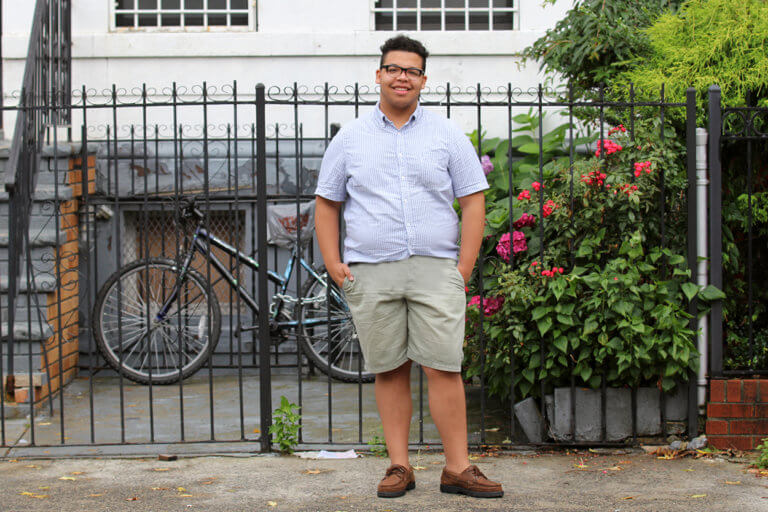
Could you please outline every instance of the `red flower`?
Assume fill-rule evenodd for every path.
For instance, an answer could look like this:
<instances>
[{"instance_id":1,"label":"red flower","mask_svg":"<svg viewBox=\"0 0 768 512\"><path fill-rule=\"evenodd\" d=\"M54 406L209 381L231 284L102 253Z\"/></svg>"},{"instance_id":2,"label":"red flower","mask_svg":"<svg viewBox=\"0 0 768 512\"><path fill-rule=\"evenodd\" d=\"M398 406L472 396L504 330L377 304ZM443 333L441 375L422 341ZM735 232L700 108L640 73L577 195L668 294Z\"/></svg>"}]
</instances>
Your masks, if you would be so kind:
<instances>
[{"instance_id":1,"label":"red flower","mask_svg":"<svg viewBox=\"0 0 768 512\"><path fill-rule=\"evenodd\" d=\"M599 156L604 148L607 155L609 155L622 150L622 146L610 139L603 139L597 141L597 149L594 156Z\"/></svg>"},{"instance_id":2,"label":"red flower","mask_svg":"<svg viewBox=\"0 0 768 512\"><path fill-rule=\"evenodd\" d=\"M530 192L527 190L523 190L518 196L518 201L527 200L531 198Z\"/></svg>"},{"instance_id":3,"label":"red flower","mask_svg":"<svg viewBox=\"0 0 768 512\"><path fill-rule=\"evenodd\" d=\"M542 187L542 186L538 181L534 181L531 185L531 187L534 189L532 190L539 191Z\"/></svg>"}]
</instances>

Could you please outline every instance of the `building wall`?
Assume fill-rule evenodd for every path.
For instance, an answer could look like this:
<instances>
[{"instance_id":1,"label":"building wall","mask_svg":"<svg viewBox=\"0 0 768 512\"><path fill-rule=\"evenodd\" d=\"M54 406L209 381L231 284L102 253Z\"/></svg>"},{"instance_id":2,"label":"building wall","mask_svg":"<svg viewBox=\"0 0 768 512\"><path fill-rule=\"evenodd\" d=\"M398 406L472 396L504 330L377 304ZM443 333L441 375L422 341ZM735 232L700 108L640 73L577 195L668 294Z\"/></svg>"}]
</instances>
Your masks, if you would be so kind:
<instances>
[{"instance_id":1,"label":"building wall","mask_svg":"<svg viewBox=\"0 0 768 512\"><path fill-rule=\"evenodd\" d=\"M73 3L73 86L84 84L99 90L115 83L123 87L137 86L144 82L159 87L176 82L188 85L203 82L218 84L236 80L248 88L259 82L271 85L288 85L295 81L307 85L329 83L340 85L358 82L372 85L381 43L393 33L373 30L372 0L335 0L331 3L308 0L262 0L258 2L258 31L245 31L241 29L179 32L148 30L111 29L111 2L107 0L84 0ZM479 82L494 86L511 82L525 88L536 85L540 78L535 64L519 70L516 54L554 25L571 4L571 0L562 0L553 6L543 7L541 0L520 0L520 30L491 32L432 32L410 33L423 41L433 55L428 67L430 83L446 83L467 87ZM34 2L3 0L3 47L5 63L4 91L9 92L19 87Z\"/></svg>"}]
</instances>

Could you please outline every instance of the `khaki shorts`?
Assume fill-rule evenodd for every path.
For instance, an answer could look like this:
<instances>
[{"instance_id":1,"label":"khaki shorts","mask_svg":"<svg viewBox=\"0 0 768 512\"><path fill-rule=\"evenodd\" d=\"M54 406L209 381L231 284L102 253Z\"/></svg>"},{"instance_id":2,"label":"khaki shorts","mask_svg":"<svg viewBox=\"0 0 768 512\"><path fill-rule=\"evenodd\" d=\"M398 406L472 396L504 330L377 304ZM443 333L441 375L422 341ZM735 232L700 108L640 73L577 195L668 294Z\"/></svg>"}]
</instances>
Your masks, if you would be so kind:
<instances>
[{"instance_id":1,"label":"khaki shorts","mask_svg":"<svg viewBox=\"0 0 768 512\"><path fill-rule=\"evenodd\" d=\"M454 259L414 256L404 260L372 264L358 263L349 265L354 281L344 280L343 287L358 334L367 372L378 373L394 370L410 359L426 367L458 373L461 369L466 307L465 284Z\"/></svg>"}]
</instances>

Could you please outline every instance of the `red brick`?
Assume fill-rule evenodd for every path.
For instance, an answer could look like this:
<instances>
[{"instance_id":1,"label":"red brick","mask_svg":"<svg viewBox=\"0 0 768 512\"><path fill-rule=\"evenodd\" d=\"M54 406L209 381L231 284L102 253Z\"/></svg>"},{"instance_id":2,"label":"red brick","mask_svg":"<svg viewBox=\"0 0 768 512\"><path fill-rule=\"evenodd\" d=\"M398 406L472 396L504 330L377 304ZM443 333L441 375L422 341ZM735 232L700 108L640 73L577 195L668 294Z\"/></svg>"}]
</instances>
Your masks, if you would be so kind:
<instances>
[{"instance_id":1,"label":"red brick","mask_svg":"<svg viewBox=\"0 0 768 512\"><path fill-rule=\"evenodd\" d=\"M724 420L707 420L706 425L706 432L707 436L716 435L721 435L728 434L728 428L729 422Z\"/></svg>"},{"instance_id":2,"label":"red brick","mask_svg":"<svg viewBox=\"0 0 768 512\"><path fill-rule=\"evenodd\" d=\"M763 379L759 381L759 401L764 403L768 403L768 379Z\"/></svg>"},{"instance_id":3,"label":"red brick","mask_svg":"<svg viewBox=\"0 0 768 512\"><path fill-rule=\"evenodd\" d=\"M709 398L710 402L725 402L725 380L710 380L710 396Z\"/></svg>"},{"instance_id":4,"label":"red brick","mask_svg":"<svg viewBox=\"0 0 768 512\"><path fill-rule=\"evenodd\" d=\"M738 403L742 401L741 396L741 388L742 380L733 380L727 381L727 402L732 403Z\"/></svg>"},{"instance_id":5,"label":"red brick","mask_svg":"<svg viewBox=\"0 0 768 512\"><path fill-rule=\"evenodd\" d=\"M754 405L739 404L708 404L707 413L708 418L712 419L717 418L749 418L754 417L755 407Z\"/></svg>"},{"instance_id":6,"label":"red brick","mask_svg":"<svg viewBox=\"0 0 768 512\"><path fill-rule=\"evenodd\" d=\"M753 437L747 436L712 436L708 438L709 443L716 448L722 450L726 449L747 450L752 450L756 445Z\"/></svg>"},{"instance_id":7,"label":"red brick","mask_svg":"<svg viewBox=\"0 0 768 512\"><path fill-rule=\"evenodd\" d=\"M755 406L755 417L760 418L768 418L768 404L760 404Z\"/></svg>"},{"instance_id":8,"label":"red brick","mask_svg":"<svg viewBox=\"0 0 768 512\"><path fill-rule=\"evenodd\" d=\"M30 390L28 386L14 389L14 401L17 403L23 403L28 402Z\"/></svg>"},{"instance_id":9,"label":"red brick","mask_svg":"<svg viewBox=\"0 0 768 512\"><path fill-rule=\"evenodd\" d=\"M732 420L730 423L730 434L741 434L764 435L768 435L768 420Z\"/></svg>"},{"instance_id":10,"label":"red brick","mask_svg":"<svg viewBox=\"0 0 768 512\"><path fill-rule=\"evenodd\" d=\"M742 401L745 403L757 403L758 399L758 380L743 380L742 395Z\"/></svg>"}]
</instances>

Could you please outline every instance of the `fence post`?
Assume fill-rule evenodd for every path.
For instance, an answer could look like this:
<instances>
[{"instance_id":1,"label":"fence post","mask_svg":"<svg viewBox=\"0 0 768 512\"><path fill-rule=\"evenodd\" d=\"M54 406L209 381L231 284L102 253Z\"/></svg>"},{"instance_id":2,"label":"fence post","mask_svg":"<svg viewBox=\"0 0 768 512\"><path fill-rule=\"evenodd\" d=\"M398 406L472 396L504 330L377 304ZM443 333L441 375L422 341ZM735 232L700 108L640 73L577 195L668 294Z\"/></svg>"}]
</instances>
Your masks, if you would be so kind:
<instances>
[{"instance_id":1,"label":"fence post","mask_svg":"<svg viewBox=\"0 0 768 512\"><path fill-rule=\"evenodd\" d=\"M688 88L686 92L686 135L688 188L687 199L688 233L687 242L688 264L693 280L697 279L695 272L698 256L697 248L698 232L696 175L698 151L696 133L696 88ZM689 373L688 396L688 433L690 438L696 437L698 433L698 396L697 389L701 384L701 380L704 375L700 370L699 375L692 371ZM691 318L689 325L692 330L696 331L696 314L698 306L696 297L689 304L689 311ZM706 359L702 353L701 358Z\"/></svg>"},{"instance_id":2,"label":"fence post","mask_svg":"<svg viewBox=\"0 0 768 512\"><path fill-rule=\"evenodd\" d=\"M709 89L708 115L709 119L708 134L708 157L710 186L709 191L709 223L710 283L719 289L723 289L722 266L722 183L720 154L721 150L722 113L721 108L721 91L718 85L712 85ZM710 377L722 377L723 365L723 326L722 303L719 299L712 303L710 315Z\"/></svg>"},{"instance_id":3,"label":"fence post","mask_svg":"<svg viewBox=\"0 0 768 512\"><path fill-rule=\"evenodd\" d=\"M262 83L256 85L256 156L257 214L258 274L259 334L259 365L260 387L260 422L261 430L260 434L261 452L271 452L271 436L269 432L272 417L270 349L271 345L269 322L269 304L267 274L268 262L266 225L267 221L266 129L265 110L265 87Z\"/></svg>"}]
</instances>

